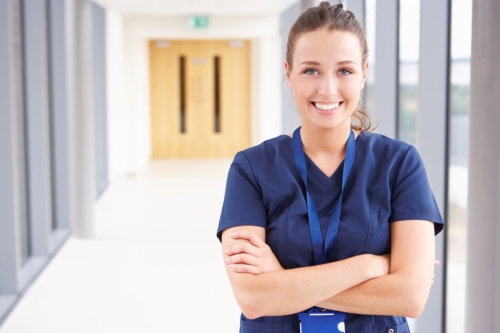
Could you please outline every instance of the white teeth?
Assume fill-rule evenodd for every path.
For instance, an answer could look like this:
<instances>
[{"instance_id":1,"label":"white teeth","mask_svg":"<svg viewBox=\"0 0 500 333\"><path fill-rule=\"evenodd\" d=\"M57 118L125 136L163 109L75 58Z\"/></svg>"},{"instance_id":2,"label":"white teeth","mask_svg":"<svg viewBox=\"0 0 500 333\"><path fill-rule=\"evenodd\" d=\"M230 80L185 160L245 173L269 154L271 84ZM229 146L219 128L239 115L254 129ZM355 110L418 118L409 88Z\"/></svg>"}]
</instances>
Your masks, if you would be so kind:
<instances>
[{"instance_id":1,"label":"white teeth","mask_svg":"<svg viewBox=\"0 0 500 333\"><path fill-rule=\"evenodd\" d=\"M330 110L338 108L340 103L326 104L315 103L315 105L318 109L325 110Z\"/></svg>"}]
</instances>

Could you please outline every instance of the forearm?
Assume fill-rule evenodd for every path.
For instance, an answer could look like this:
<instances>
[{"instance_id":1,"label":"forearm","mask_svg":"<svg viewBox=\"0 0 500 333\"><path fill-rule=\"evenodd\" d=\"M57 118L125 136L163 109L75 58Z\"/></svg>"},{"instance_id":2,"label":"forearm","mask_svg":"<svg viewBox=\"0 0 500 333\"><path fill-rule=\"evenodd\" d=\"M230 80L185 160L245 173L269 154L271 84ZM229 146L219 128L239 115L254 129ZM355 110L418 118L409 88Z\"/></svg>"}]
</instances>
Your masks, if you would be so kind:
<instances>
[{"instance_id":1,"label":"forearm","mask_svg":"<svg viewBox=\"0 0 500 333\"><path fill-rule=\"evenodd\" d=\"M389 315L413 317L419 317L427 301L433 278L435 252L434 243L434 228L431 222L419 220L405 220L391 223L391 267L388 275L378 277L358 285L323 302L319 302L317 306L353 313L379 315Z\"/></svg>"},{"instance_id":2,"label":"forearm","mask_svg":"<svg viewBox=\"0 0 500 333\"><path fill-rule=\"evenodd\" d=\"M269 272L257 275L242 273L237 273L227 270L237 300L242 310L247 317L252 318L263 316L285 315L299 312L311 307L328 299L333 299L337 295L365 281L384 274L385 258L369 255L362 255L340 261L322 265ZM331 276L335 276L335 283L331 283Z\"/></svg>"},{"instance_id":3,"label":"forearm","mask_svg":"<svg viewBox=\"0 0 500 333\"><path fill-rule=\"evenodd\" d=\"M427 300L432 284L432 268L426 268L427 272L396 272L369 280L334 296L323 302L318 303L317 306L351 313L377 315L388 315L412 317L418 317L422 312Z\"/></svg>"}]
</instances>

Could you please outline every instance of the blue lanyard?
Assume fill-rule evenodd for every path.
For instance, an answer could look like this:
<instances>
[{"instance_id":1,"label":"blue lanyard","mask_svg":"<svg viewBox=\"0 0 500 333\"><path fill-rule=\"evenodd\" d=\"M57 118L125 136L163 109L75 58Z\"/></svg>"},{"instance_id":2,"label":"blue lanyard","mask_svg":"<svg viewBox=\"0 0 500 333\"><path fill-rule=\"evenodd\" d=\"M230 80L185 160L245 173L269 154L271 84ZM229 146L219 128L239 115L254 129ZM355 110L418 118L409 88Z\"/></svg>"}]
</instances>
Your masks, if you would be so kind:
<instances>
[{"instance_id":1,"label":"blue lanyard","mask_svg":"<svg viewBox=\"0 0 500 333\"><path fill-rule=\"evenodd\" d=\"M342 193L346 182L352 169L355 153L355 140L353 131L351 129L347 144L343 168L342 181L342 188L338 199L334 203L332 215L329 222L325 242L323 239L318 216L311 197L307 188L307 171L305 155L302 144L299 127L293 132L293 147L295 160L297 167L306 189L306 196L308 212L309 225L315 262L316 264L327 263L327 253L330 253L333 248L337 236L340 219L342 200Z\"/></svg>"}]
</instances>

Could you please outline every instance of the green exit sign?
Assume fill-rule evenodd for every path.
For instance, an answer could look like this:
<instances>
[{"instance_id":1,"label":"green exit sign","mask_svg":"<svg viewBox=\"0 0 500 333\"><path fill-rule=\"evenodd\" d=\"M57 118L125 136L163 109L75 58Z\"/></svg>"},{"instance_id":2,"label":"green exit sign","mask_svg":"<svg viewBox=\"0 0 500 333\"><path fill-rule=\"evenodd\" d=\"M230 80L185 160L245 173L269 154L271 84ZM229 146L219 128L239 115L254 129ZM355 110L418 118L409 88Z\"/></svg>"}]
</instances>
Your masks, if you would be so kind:
<instances>
[{"instance_id":1,"label":"green exit sign","mask_svg":"<svg viewBox=\"0 0 500 333\"><path fill-rule=\"evenodd\" d=\"M189 19L189 26L193 28L199 29L203 29L208 27L209 23L209 17L207 16L191 16Z\"/></svg>"}]
</instances>

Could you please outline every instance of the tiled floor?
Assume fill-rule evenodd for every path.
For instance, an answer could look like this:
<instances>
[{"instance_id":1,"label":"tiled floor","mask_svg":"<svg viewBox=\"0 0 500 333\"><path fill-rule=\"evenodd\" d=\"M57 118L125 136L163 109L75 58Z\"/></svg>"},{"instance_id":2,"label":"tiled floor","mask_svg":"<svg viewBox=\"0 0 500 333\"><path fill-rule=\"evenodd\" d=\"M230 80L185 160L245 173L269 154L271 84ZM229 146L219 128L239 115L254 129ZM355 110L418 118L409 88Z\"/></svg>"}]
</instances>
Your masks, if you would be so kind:
<instances>
[{"instance_id":1,"label":"tiled floor","mask_svg":"<svg viewBox=\"0 0 500 333\"><path fill-rule=\"evenodd\" d=\"M234 300L220 257L220 245L215 235L224 189L229 160L176 160L151 162L143 172L115 180L97 203L95 237L88 239L70 238L46 269L31 287L1 327L0 333L59 333L142 332L238 332L239 310Z\"/></svg>"}]
</instances>

